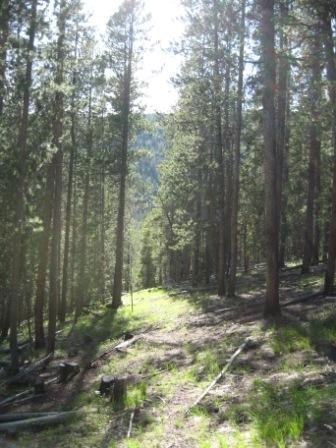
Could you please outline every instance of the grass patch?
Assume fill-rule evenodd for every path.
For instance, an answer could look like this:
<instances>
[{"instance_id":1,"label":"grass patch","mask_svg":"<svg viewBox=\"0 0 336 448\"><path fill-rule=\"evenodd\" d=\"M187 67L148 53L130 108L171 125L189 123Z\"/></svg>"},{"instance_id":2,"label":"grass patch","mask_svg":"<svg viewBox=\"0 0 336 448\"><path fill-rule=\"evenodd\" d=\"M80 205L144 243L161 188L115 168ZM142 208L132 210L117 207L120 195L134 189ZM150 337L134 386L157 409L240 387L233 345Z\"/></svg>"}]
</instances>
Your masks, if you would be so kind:
<instances>
[{"instance_id":1,"label":"grass patch","mask_svg":"<svg viewBox=\"0 0 336 448\"><path fill-rule=\"evenodd\" d=\"M336 386L321 389L314 387L309 387L304 389L298 384L294 384L287 387L281 387L257 381L254 386L251 396L248 403L248 408L247 412L251 419L251 426L255 429L256 433L255 442L257 447L259 443L265 442L267 447L274 446L278 448L285 448L291 443L299 440L307 424L318 425L325 421L327 416L333 420L334 416L330 411L333 407L333 397L336 391Z\"/></svg>"},{"instance_id":2,"label":"grass patch","mask_svg":"<svg viewBox=\"0 0 336 448\"><path fill-rule=\"evenodd\" d=\"M273 329L273 333L271 336L271 346L277 356L294 352L300 350L304 350L311 349L312 347L309 337L302 332L304 331L300 328L288 327Z\"/></svg>"}]
</instances>

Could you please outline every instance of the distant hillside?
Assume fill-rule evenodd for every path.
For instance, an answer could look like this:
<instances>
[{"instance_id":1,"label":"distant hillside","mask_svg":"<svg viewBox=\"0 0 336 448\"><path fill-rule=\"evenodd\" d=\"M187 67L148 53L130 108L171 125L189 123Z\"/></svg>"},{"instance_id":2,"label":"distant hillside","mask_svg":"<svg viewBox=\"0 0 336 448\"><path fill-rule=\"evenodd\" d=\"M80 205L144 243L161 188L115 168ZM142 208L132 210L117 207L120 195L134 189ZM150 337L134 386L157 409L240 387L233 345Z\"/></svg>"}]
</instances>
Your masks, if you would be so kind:
<instances>
[{"instance_id":1,"label":"distant hillside","mask_svg":"<svg viewBox=\"0 0 336 448\"><path fill-rule=\"evenodd\" d=\"M135 184L136 188L134 195L133 204L134 214L137 219L141 219L146 214L150 208L158 186L158 168L165 155L166 148L166 144L164 136L164 132L160 117L155 114L150 114L145 117L145 125L138 133L133 147L136 155L135 170L136 180Z\"/></svg>"}]
</instances>

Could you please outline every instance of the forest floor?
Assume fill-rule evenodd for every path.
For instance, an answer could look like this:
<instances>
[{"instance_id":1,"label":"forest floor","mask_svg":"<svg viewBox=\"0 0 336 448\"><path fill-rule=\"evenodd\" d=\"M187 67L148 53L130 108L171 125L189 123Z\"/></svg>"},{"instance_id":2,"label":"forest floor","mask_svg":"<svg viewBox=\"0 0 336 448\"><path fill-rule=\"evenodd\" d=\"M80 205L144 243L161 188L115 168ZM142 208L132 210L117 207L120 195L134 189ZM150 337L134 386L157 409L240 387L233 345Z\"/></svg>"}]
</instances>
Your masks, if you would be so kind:
<instances>
[{"instance_id":1,"label":"forest floor","mask_svg":"<svg viewBox=\"0 0 336 448\"><path fill-rule=\"evenodd\" d=\"M6 412L41 411L79 409L83 412L65 424L41 430L27 431L0 437L0 448L28 447L33 448L184 448L307 447L321 448L336 447L336 347L336 297L325 298L321 296L294 304L288 303L320 290L323 282L323 267L316 267L310 275L301 276L299 269L286 270L281 273L281 303L289 305L282 308L282 318L275 326L262 320L264 274L262 268L239 276L238 296L234 299L219 299L212 291L190 291L153 289L134 293L134 310L132 312L128 295L124 297L124 306L116 313L103 307L85 315L74 327L69 324L58 337L56 354L43 375L52 377L59 363L65 360L77 361L81 367L81 372L65 385L56 383L50 385L45 395L31 402L5 409ZM124 410L116 410L110 400L97 393L102 375L123 376L127 374L138 375L142 380L128 387ZM240 355L227 373L213 388L197 407L190 409L191 405L221 370L231 356L247 337L252 338L254 345ZM121 335L127 331L139 336L136 342L122 352L113 352L89 369L90 363L110 347L122 340ZM2 387L0 393L2 398L24 389ZM126 437L133 417L130 437Z\"/></svg>"}]
</instances>

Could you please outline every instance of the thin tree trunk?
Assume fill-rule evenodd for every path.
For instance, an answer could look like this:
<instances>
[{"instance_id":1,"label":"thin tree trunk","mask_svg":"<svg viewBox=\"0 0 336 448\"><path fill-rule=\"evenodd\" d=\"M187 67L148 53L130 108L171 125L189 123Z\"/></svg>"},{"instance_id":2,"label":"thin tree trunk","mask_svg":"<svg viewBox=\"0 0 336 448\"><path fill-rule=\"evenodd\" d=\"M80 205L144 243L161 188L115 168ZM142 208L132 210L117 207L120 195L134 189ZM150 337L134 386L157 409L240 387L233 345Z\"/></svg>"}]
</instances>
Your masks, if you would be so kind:
<instances>
[{"instance_id":1,"label":"thin tree trunk","mask_svg":"<svg viewBox=\"0 0 336 448\"><path fill-rule=\"evenodd\" d=\"M279 297L279 279L278 270L279 256L278 258L279 245L278 203L273 199L277 197L277 172L275 113L274 87L276 84L276 68L275 59L274 0L260 0L261 18L261 37L263 68L263 121L264 143L264 165L265 187L265 242L266 264L266 291L265 306L264 310L265 316L275 316L280 314Z\"/></svg>"},{"instance_id":2,"label":"thin tree trunk","mask_svg":"<svg viewBox=\"0 0 336 448\"><path fill-rule=\"evenodd\" d=\"M5 90L6 68L7 46L9 31L10 7L9 0L2 0L0 7L0 118L3 113L4 102Z\"/></svg>"},{"instance_id":3,"label":"thin tree trunk","mask_svg":"<svg viewBox=\"0 0 336 448\"><path fill-rule=\"evenodd\" d=\"M218 164L219 207L219 213L218 232L219 236L218 245L218 258L217 273L218 295L220 297L224 297L225 293L225 217L225 171L223 149L222 120L221 95L222 97L221 78L219 60L219 33L218 12L219 8L218 1L214 0L213 4L214 22L214 43L213 41L214 49L214 110L215 132L215 142Z\"/></svg>"},{"instance_id":4,"label":"thin tree trunk","mask_svg":"<svg viewBox=\"0 0 336 448\"><path fill-rule=\"evenodd\" d=\"M106 264L105 255L105 178L104 165L103 167L101 177L101 230L100 253L100 262L101 266L100 271L100 291L102 298L104 304L105 301L105 262Z\"/></svg>"},{"instance_id":5,"label":"thin tree trunk","mask_svg":"<svg viewBox=\"0 0 336 448\"><path fill-rule=\"evenodd\" d=\"M64 324L65 320L67 304L68 278L69 255L70 249L70 237L71 223L72 199L75 155L77 147L76 134L76 122L75 99L75 93L72 98L71 128L70 135L71 133L71 142L69 166L69 173L67 191L67 197L65 221L65 231L64 248L63 267L61 301L59 316L60 324ZM76 33L75 54L75 59L77 59L77 55L78 33ZM73 78L73 85L76 89L76 74L74 71Z\"/></svg>"},{"instance_id":6,"label":"thin tree trunk","mask_svg":"<svg viewBox=\"0 0 336 448\"><path fill-rule=\"evenodd\" d=\"M61 299L61 303L59 313L59 317L60 323L64 324L65 320L67 304L68 278L69 253L70 251L70 239L72 203L72 198L74 170L74 164L76 147L75 126L75 121L74 112L72 113L71 136L71 144L69 166L69 173L67 191L67 201L66 205L65 226L64 252L63 263L62 288Z\"/></svg>"},{"instance_id":7,"label":"thin tree trunk","mask_svg":"<svg viewBox=\"0 0 336 448\"><path fill-rule=\"evenodd\" d=\"M90 187L90 168L87 167L85 176L84 185L83 211L81 236L80 253L81 254L79 272L78 286L76 304L75 320L77 320L81 314L84 304L86 305L87 299L87 238L88 216L89 205ZM92 153L92 143L93 145L92 136L91 118L92 110L92 86L90 86L89 99L88 122L87 145L87 161L90 167Z\"/></svg>"},{"instance_id":8,"label":"thin tree trunk","mask_svg":"<svg viewBox=\"0 0 336 448\"><path fill-rule=\"evenodd\" d=\"M279 85L278 94L277 145L277 193L278 215L280 234L280 241L279 264L281 268L285 263L284 257L285 251L285 243L281 241L286 235L283 227L287 224L286 209L286 187L287 179L286 172L288 169L288 121L290 108L289 101L289 88L290 66L287 51L289 44L287 33L285 29L287 25L289 12L289 7L288 0L282 0L280 3L280 17L281 21L280 28L280 51L278 73Z\"/></svg>"},{"instance_id":9,"label":"thin tree trunk","mask_svg":"<svg viewBox=\"0 0 336 448\"><path fill-rule=\"evenodd\" d=\"M126 185L128 158L129 125L130 113L131 84L132 76L133 50L133 25L134 17L132 17L130 26L129 41L129 45L127 57L127 62L125 66L124 79L123 106L122 107L122 133L121 156L121 174L119 194L119 201L116 236L116 256L114 278L112 300L112 307L116 309L122 304L121 298L122 292L123 267L124 251L124 225L125 211Z\"/></svg>"},{"instance_id":10,"label":"thin tree trunk","mask_svg":"<svg viewBox=\"0 0 336 448\"><path fill-rule=\"evenodd\" d=\"M77 188L75 176L74 175L73 207L72 228L72 232L71 255L70 257L71 261L71 285L70 304L70 308L72 312L75 308L76 293L75 282L75 273L77 249L77 227L76 223L77 209Z\"/></svg>"},{"instance_id":11,"label":"thin tree trunk","mask_svg":"<svg viewBox=\"0 0 336 448\"><path fill-rule=\"evenodd\" d=\"M234 157L233 180L233 192L231 218L231 258L229 279L228 288L228 297L234 297L236 288L237 256L238 256L238 220L239 198L240 176L240 152L241 140L242 118L243 87L244 77L244 64L245 42L245 18L246 0L242 0L241 7L240 40L239 66L238 71L238 82L237 101L236 124L235 149Z\"/></svg>"},{"instance_id":12,"label":"thin tree trunk","mask_svg":"<svg viewBox=\"0 0 336 448\"><path fill-rule=\"evenodd\" d=\"M329 232L328 251L328 255L326 269L324 290L325 294L332 292L334 285L335 268L336 248L336 68L331 19L326 12L322 20L324 44L326 56L327 68L327 75L329 83L329 89L330 103L332 114L332 143L334 154L333 153L334 160L332 198L332 207Z\"/></svg>"},{"instance_id":13,"label":"thin tree trunk","mask_svg":"<svg viewBox=\"0 0 336 448\"><path fill-rule=\"evenodd\" d=\"M318 123L319 119L319 104L321 80L320 53L320 43L318 34L315 32L314 40L312 48L312 74L310 91L311 99L310 147L309 152L308 183L308 190L306 215L305 238L302 273L308 273L309 271L313 255L314 243L314 214L316 194L316 186L317 162L321 144L319 134L319 127Z\"/></svg>"},{"instance_id":14,"label":"thin tree trunk","mask_svg":"<svg viewBox=\"0 0 336 448\"><path fill-rule=\"evenodd\" d=\"M315 164L316 168L315 185L315 194L314 201L315 205L314 210L314 234L313 251L312 264L317 265L320 260L320 244L321 238L320 221L321 205L320 207L321 185L321 144L319 144L317 148Z\"/></svg>"},{"instance_id":15,"label":"thin tree trunk","mask_svg":"<svg viewBox=\"0 0 336 448\"><path fill-rule=\"evenodd\" d=\"M62 170L63 154L62 143L64 106L63 105L63 93L60 89L55 92L53 134L53 143L57 150L56 154L53 157L52 164L54 172L53 218L50 263L49 311L48 316L48 340L47 353L54 353L55 347L57 308L59 304L59 299L60 291L59 287L60 275L59 269L60 263L59 256L60 252L61 220L62 194ZM57 45L57 62L56 85L62 87L64 75L64 44L66 16L66 1L62 0L60 4L58 23L58 31L59 33Z\"/></svg>"},{"instance_id":16,"label":"thin tree trunk","mask_svg":"<svg viewBox=\"0 0 336 448\"><path fill-rule=\"evenodd\" d=\"M47 271L49 251L49 246L52 212L53 185L54 179L53 172L53 168L50 163L47 168L47 172L46 189L44 201L43 232L39 245L39 258L36 284L35 317L35 344L36 348L43 348L45 343L44 336L44 327L43 323L44 319L44 313L46 282Z\"/></svg>"},{"instance_id":17,"label":"thin tree trunk","mask_svg":"<svg viewBox=\"0 0 336 448\"><path fill-rule=\"evenodd\" d=\"M12 292L10 303L10 337L11 359L11 368L14 374L19 370L19 362L17 342L17 330L19 301L21 294L22 279L20 274L22 265L25 263L23 246L25 211L25 195L27 186L26 171L27 143L28 134L29 114L30 96L32 77L32 69L33 63L32 54L34 50L34 45L36 29L37 0L32 0L31 7L31 15L29 31L28 52L24 85L22 113L18 139L19 156L19 174L15 213L15 221L16 227L13 240L12 280L11 287Z\"/></svg>"}]
</instances>

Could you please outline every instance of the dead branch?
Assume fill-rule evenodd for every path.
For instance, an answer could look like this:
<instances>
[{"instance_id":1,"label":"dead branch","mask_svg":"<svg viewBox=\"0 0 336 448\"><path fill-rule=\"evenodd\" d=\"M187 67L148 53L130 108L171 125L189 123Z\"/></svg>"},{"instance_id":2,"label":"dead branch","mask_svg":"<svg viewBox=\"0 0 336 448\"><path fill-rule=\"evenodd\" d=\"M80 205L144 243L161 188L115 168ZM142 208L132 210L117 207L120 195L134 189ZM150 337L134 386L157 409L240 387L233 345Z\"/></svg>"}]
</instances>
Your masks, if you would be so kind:
<instances>
[{"instance_id":1,"label":"dead branch","mask_svg":"<svg viewBox=\"0 0 336 448\"><path fill-rule=\"evenodd\" d=\"M221 371L206 389L194 402L187 410L187 414L193 408L199 404L209 392L218 382L225 374L231 366L235 360L240 354L241 353L252 344L251 338L247 338L232 355L227 363Z\"/></svg>"},{"instance_id":2,"label":"dead branch","mask_svg":"<svg viewBox=\"0 0 336 448\"><path fill-rule=\"evenodd\" d=\"M127 438L130 438L131 437L133 422L135 413L134 409L131 413L130 418L128 430L127 434Z\"/></svg>"}]
</instances>

